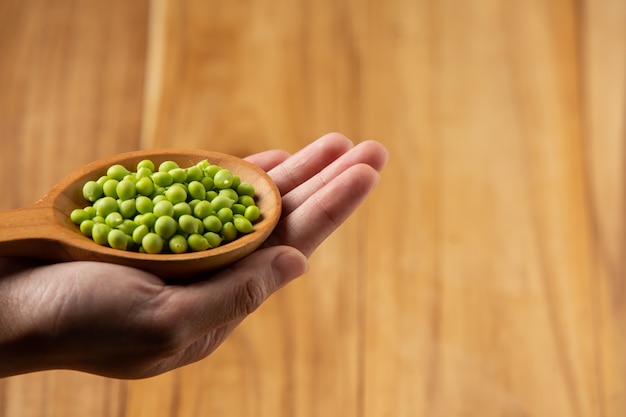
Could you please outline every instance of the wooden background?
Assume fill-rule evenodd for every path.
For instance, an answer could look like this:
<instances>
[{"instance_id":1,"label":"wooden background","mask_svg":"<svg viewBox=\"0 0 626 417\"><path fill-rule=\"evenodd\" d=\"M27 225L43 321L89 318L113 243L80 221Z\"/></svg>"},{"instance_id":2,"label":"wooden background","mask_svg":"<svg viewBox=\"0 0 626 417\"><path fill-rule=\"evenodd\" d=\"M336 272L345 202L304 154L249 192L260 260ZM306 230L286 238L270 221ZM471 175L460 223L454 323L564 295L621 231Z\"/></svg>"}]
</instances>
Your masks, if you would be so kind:
<instances>
[{"instance_id":1,"label":"wooden background","mask_svg":"<svg viewBox=\"0 0 626 417\"><path fill-rule=\"evenodd\" d=\"M167 146L204 148L241 155L276 147L294 151L328 131L340 131L357 141L376 138L390 149L390 162L377 189L353 217L314 254L308 274L273 297L210 357L198 363L155 378L125 382L62 370L0 379L0 417L219 416L273 417L626 416L626 260L625 183L626 1L614 0L507 1L503 0L133 0L0 0L0 176L3 180L0 210L31 204L70 171L98 157L135 149Z\"/></svg>"}]
</instances>

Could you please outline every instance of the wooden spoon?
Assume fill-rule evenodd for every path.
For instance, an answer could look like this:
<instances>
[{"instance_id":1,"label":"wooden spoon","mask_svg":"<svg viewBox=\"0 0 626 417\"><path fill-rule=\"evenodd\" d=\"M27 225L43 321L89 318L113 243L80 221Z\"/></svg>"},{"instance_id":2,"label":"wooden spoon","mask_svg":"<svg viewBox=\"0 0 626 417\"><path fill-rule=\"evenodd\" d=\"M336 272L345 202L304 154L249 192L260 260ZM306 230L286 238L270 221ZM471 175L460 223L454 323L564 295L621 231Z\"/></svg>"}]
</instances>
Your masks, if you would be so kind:
<instances>
[{"instance_id":1,"label":"wooden spoon","mask_svg":"<svg viewBox=\"0 0 626 417\"><path fill-rule=\"evenodd\" d=\"M56 261L99 261L131 266L168 278L189 276L223 267L242 258L257 249L269 236L279 221L281 210L281 195L271 178L257 166L234 156L213 152L197 150L162 149L130 152L97 160L75 171L56 185L40 200L32 205L18 209L0 212L0 257L20 257ZM254 224L254 231L222 246L204 251L179 254L149 254L119 250L97 244L90 238L82 234L69 217L74 208L83 208L90 204L82 195L82 187L86 181L99 179L111 165L121 164L131 171L135 171L136 164L143 159L150 159L157 165L166 160L176 161L181 167L187 167L205 159L240 176L242 181L250 183L255 187L257 204L263 217Z\"/></svg>"}]
</instances>

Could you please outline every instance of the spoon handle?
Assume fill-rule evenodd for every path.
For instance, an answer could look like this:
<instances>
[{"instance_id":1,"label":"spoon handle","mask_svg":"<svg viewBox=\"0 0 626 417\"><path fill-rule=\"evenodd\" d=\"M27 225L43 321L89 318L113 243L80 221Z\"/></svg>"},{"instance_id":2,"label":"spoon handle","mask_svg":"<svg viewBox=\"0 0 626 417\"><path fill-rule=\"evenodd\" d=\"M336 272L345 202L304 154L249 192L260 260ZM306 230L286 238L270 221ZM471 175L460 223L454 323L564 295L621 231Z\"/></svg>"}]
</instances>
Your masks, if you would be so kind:
<instances>
[{"instance_id":1,"label":"spoon handle","mask_svg":"<svg viewBox=\"0 0 626 417\"><path fill-rule=\"evenodd\" d=\"M55 224L55 211L47 202L43 201L21 208L0 212L0 257L30 257L40 259L64 259L63 251L58 243L65 234L63 228Z\"/></svg>"}]
</instances>

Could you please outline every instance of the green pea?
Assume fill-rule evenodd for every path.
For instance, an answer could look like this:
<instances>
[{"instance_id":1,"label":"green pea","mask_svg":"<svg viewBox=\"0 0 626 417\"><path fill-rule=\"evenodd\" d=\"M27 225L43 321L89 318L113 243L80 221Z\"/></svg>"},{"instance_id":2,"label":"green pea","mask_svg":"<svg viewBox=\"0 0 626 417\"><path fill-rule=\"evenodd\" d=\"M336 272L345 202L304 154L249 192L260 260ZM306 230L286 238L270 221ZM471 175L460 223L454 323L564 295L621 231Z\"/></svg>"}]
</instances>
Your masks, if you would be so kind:
<instances>
[{"instance_id":1,"label":"green pea","mask_svg":"<svg viewBox=\"0 0 626 417\"><path fill-rule=\"evenodd\" d=\"M183 232L190 234L198 233L199 229L197 221L198 219L191 215L185 214L180 217L178 221L180 227Z\"/></svg>"},{"instance_id":2,"label":"green pea","mask_svg":"<svg viewBox=\"0 0 626 417\"><path fill-rule=\"evenodd\" d=\"M254 198L248 195L243 195L239 197L238 202L246 207L251 206L256 204Z\"/></svg>"},{"instance_id":3,"label":"green pea","mask_svg":"<svg viewBox=\"0 0 626 417\"><path fill-rule=\"evenodd\" d=\"M245 234L251 233L253 230L253 226L251 222L246 218L242 216L237 216L235 217L234 218L233 223L238 232Z\"/></svg>"},{"instance_id":4,"label":"green pea","mask_svg":"<svg viewBox=\"0 0 626 417\"><path fill-rule=\"evenodd\" d=\"M108 177L110 176L102 175L104 176L99 177L96 182L101 186L103 186L105 182L112 178Z\"/></svg>"},{"instance_id":5,"label":"green pea","mask_svg":"<svg viewBox=\"0 0 626 417\"><path fill-rule=\"evenodd\" d=\"M172 217L174 213L174 207L172 203L167 200L163 200L156 203L153 208L153 213L158 217L164 216L168 216Z\"/></svg>"},{"instance_id":6,"label":"green pea","mask_svg":"<svg viewBox=\"0 0 626 417\"><path fill-rule=\"evenodd\" d=\"M189 214L190 215L192 214L192 210L189 204L185 202L181 202L173 205L174 210L173 217L177 219L181 216L185 214Z\"/></svg>"},{"instance_id":7,"label":"green pea","mask_svg":"<svg viewBox=\"0 0 626 417\"><path fill-rule=\"evenodd\" d=\"M164 187L170 186L173 182L173 179L169 172L159 171L160 172L155 172L152 176L153 183L159 186Z\"/></svg>"},{"instance_id":8,"label":"green pea","mask_svg":"<svg viewBox=\"0 0 626 417\"><path fill-rule=\"evenodd\" d=\"M260 210L257 205L247 206L243 216L249 220L249 221L254 222L259 219L260 215Z\"/></svg>"},{"instance_id":9,"label":"green pea","mask_svg":"<svg viewBox=\"0 0 626 417\"><path fill-rule=\"evenodd\" d=\"M118 229L125 233L125 234L130 236L138 226L134 221L129 219L125 219L117 228Z\"/></svg>"},{"instance_id":10,"label":"green pea","mask_svg":"<svg viewBox=\"0 0 626 417\"><path fill-rule=\"evenodd\" d=\"M108 244L108 239L107 237L111 229L109 226L103 223L95 223L92 229L92 237L95 242L101 245L105 245Z\"/></svg>"},{"instance_id":11,"label":"green pea","mask_svg":"<svg viewBox=\"0 0 626 417\"><path fill-rule=\"evenodd\" d=\"M187 193L182 186L171 186L165 191L165 195L167 199L173 204L175 204L186 201L187 197Z\"/></svg>"},{"instance_id":12,"label":"green pea","mask_svg":"<svg viewBox=\"0 0 626 417\"><path fill-rule=\"evenodd\" d=\"M146 160L148 159L140 161L137 165L137 169L138 171L142 169L142 168L146 168L153 172L155 170L155 166L153 162L150 160Z\"/></svg>"},{"instance_id":13,"label":"green pea","mask_svg":"<svg viewBox=\"0 0 626 417\"><path fill-rule=\"evenodd\" d=\"M131 199L135 197L136 191L135 183L128 179L124 179L118 183L116 187L116 193L118 197L123 200Z\"/></svg>"},{"instance_id":14,"label":"green pea","mask_svg":"<svg viewBox=\"0 0 626 417\"><path fill-rule=\"evenodd\" d=\"M206 177L210 178L214 178L215 174L218 172L222 169L220 166L216 165L208 165L208 166L204 168L204 173Z\"/></svg>"},{"instance_id":15,"label":"green pea","mask_svg":"<svg viewBox=\"0 0 626 417\"><path fill-rule=\"evenodd\" d=\"M233 175L228 169L222 169L216 172L213 178L214 184L216 188L221 189L225 189L231 187L233 183Z\"/></svg>"},{"instance_id":16,"label":"green pea","mask_svg":"<svg viewBox=\"0 0 626 417\"><path fill-rule=\"evenodd\" d=\"M200 180L201 184L205 187L205 190L210 191L211 191L215 188L213 179L209 177L205 177Z\"/></svg>"},{"instance_id":17,"label":"green pea","mask_svg":"<svg viewBox=\"0 0 626 417\"><path fill-rule=\"evenodd\" d=\"M144 213L139 220L136 220L137 223L143 225L147 226L151 230L154 226L158 217L153 213Z\"/></svg>"},{"instance_id":18,"label":"green pea","mask_svg":"<svg viewBox=\"0 0 626 417\"><path fill-rule=\"evenodd\" d=\"M157 218L157 219L154 225L154 230L158 235L164 239L169 239L175 234L177 230L178 224L175 219L169 216L161 216Z\"/></svg>"},{"instance_id":19,"label":"green pea","mask_svg":"<svg viewBox=\"0 0 626 417\"><path fill-rule=\"evenodd\" d=\"M211 248L213 248L217 247L221 244L222 240L222 238L218 233L212 232L208 232L203 235L204 237L208 242Z\"/></svg>"},{"instance_id":20,"label":"green pea","mask_svg":"<svg viewBox=\"0 0 626 417\"><path fill-rule=\"evenodd\" d=\"M234 202L238 202L239 197L235 190L229 188L227 189L223 189L219 191L218 195L223 196L228 198Z\"/></svg>"},{"instance_id":21,"label":"green pea","mask_svg":"<svg viewBox=\"0 0 626 417\"><path fill-rule=\"evenodd\" d=\"M187 239L184 236L180 235L175 235L170 239L168 243L170 250L174 253L183 253L187 251L188 247Z\"/></svg>"},{"instance_id":22,"label":"green pea","mask_svg":"<svg viewBox=\"0 0 626 417\"><path fill-rule=\"evenodd\" d=\"M205 199L210 202L216 197L218 196L218 193L216 191L212 190L208 191L207 191Z\"/></svg>"},{"instance_id":23,"label":"green pea","mask_svg":"<svg viewBox=\"0 0 626 417\"><path fill-rule=\"evenodd\" d=\"M233 205L231 208L234 215L244 215L246 207L242 204L236 203L237 204L233 204Z\"/></svg>"},{"instance_id":24,"label":"green pea","mask_svg":"<svg viewBox=\"0 0 626 417\"><path fill-rule=\"evenodd\" d=\"M233 213L232 209L228 208L229 207L225 207L221 209L215 213L222 223L223 224L232 221L234 213Z\"/></svg>"},{"instance_id":25,"label":"green pea","mask_svg":"<svg viewBox=\"0 0 626 417\"><path fill-rule=\"evenodd\" d=\"M163 193L157 193L152 199L153 204L156 205L158 202L163 201L169 201Z\"/></svg>"},{"instance_id":26,"label":"green pea","mask_svg":"<svg viewBox=\"0 0 626 417\"><path fill-rule=\"evenodd\" d=\"M244 195L254 197L255 193L255 190L252 184L243 182L236 188L238 195L242 196Z\"/></svg>"},{"instance_id":27,"label":"green pea","mask_svg":"<svg viewBox=\"0 0 626 417\"><path fill-rule=\"evenodd\" d=\"M233 176L232 183L230 187L234 190L236 190L240 184L241 182L241 180L239 176L235 174L233 174Z\"/></svg>"},{"instance_id":28,"label":"green pea","mask_svg":"<svg viewBox=\"0 0 626 417\"><path fill-rule=\"evenodd\" d=\"M182 183L186 181L187 179L187 172L185 169L179 168L175 168L167 172L169 172L169 173L172 177L174 183Z\"/></svg>"},{"instance_id":29,"label":"green pea","mask_svg":"<svg viewBox=\"0 0 626 417\"><path fill-rule=\"evenodd\" d=\"M125 167L119 164L115 164L108 168L107 172L107 176L113 179L120 181L127 175L130 173Z\"/></svg>"},{"instance_id":30,"label":"green pea","mask_svg":"<svg viewBox=\"0 0 626 417\"><path fill-rule=\"evenodd\" d=\"M142 243L143 238L148 234L150 230L146 225L142 224L140 224L133 230L132 235L133 242L140 246Z\"/></svg>"},{"instance_id":31,"label":"green pea","mask_svg":"<svg viewBox=\"0 0 626 417\"><path fill-rule=\"evenodd\" d=\"M91 219L97 215L95 208L92 206L88 206L84 208L85 211L88 215L90 219Z\"/></svg>"},{"instance_id":32,"label":"green pea","mask_svg":"<svg viewBox=\"0 0 626 417\"><path fill-rule=\"evenodd\" d=\"M152 212L154 205L153 200L148 197L141 195L136 198L135 203L136 208L137 212L141 213L142 214L150 212Z\"/></svg>"},{"instance_id":33,"label":"green pea","mask_svg":"<svg viewBox=\"0 0 626 417\"><path fill-rule=\"evenodd\" d=\"M112 248L122 250L126 250L128 245L128 239L126 234L120 230L114 229L108 233L107 238L108 243Z\"/></svg>"},{"instance_id":34,"label":"green pea","mask_svg":"<svg viewBox=\"0 0 626 417\"><path fill-rule=\"evenodd\" d=\"M95 224L96 223L92 220L86 220L82 222L81 222L79 227L81 232L85 235L89 237L92 237L92 231Z\"/></svg>"},{"instance_id":35,"label":"green pea","mask_svg":"<svg viewBox=\"0 0 626 417\"><path fill-rule=\"evenodd\" d=\"M159 166L158 171L161 172L168 172L176 168L179 168L179 166L176 162L169 160L167 160L162 162Z\"/></svg>"},{"instance_id":36,"label":"green pea","mask_svg":"<svg viewBox=\"0 0 626 417\"><path fill-rule=\"evenodd\" d=\"M187 181L190 182L197 181L201 180L204 176L204 173L200 167L196 165L197 166L192 166L188 168L187 169Z\"/></svg>"},{"instance_id":37,"label":"green pea","mask_svg":"<svg viewBox=\"0 0 626 417\"><path fill-rule=\"evenodd\" d=\"M188 244L190 249L193 251L202 251L210 248L210 247L209 243L205 237L199 234L191 234L187 239Z\"/></svg>"},{"instance_id":38,"label":"green pea","mask_svg":"<svg viewBox=\"0 0 626 417\"><path fill-rule=\"evenodd\" d=\"M109 227L114 228L118 227L124 220L123 216L118 212L112 212L105 217L105 222Z\"/></svg>"},{"instance_id":39,"label":"green pea","mask_svg":"<svg viewBox=\"0 0 626 417\"><path fill-rule=\"evenodd\" d=\"M129 219L133 217L136 213L136 200L134 199L123 200L119 205L119 209L121 214L124 218Z\"/></svg>"},{"instance_id":40,"label":"green pea","mask_svg":"<svg viewBox=\"0 0 626 417\"><path fill-rule=\"evenodd\" d=\"M204 186L201 182L197 181L193 181L189 183L188 188L188 192L190 196L194 199L204 199L206 195L206 190Z\"/></svg>"},{"instance_id":41,"label":"green pea","mask_svg":"<svg viewBox=\"0 0 626 417\"><path fill-rule=\"evenodd\" d=\"M210 203L211 207L211 210L216 212L223 208L228 208L232 207L234 201L226 197L218 195L213 199L212 199Z\"/></svg>"},{"instance_id":42,"label":"green pea","mask_svg":"<svg viewBox=\"0 0 626 417\"><path fill-rule=\"evenodd\" d=\"M74 209L70 214L70 218L75 224L80 225L83 221L91 219L88 213L83 209Z\"/></svg>"},{"instance_id":43,"label":"green pea","mask_svg":"<svg viewBox=\"0 0 626 417\"><path fill-rule=\"evenodd\" d=\"M135 174L135 178L138 180L144 178L150 178L153 173L153 171L146 167L140 167Z\"/></svg>"},{"instance_id":44,"label":"green pea","mask_svg":"<svg viewBox=\"0 0 626 417\"><path fill-rule=\"evenodd\" d=\"M151 177L147 176L139 179L135 185L136 191L139 194L145 196L149 196L153 194L155 190L155 187Z\"/></svg>"},{"instance_id":45,"label":"green pea","mask_svg":"<svg viewBox=\"0 0 626 417\"><path fill-rule=\"evenodd\" d=\"M144 249L146 253L155 254L159 253L163 250L164 243L163 239L157 234L152 232L148 232L142 239L141 244Z\"/></svg>"},{"instance_id":46,"label":"green pea","mask_svg":"<svg viewBox=\"0 0 626 417\"><path fill-rule=\"evenodd\" d=\"M225 223L224 223L222 228L221 233L220 233L224 241L228 242L232 241L236 239L238 233L236 228L234 224L231 222L227 222Z\"/></svg>"},{"instance_id":47,"label":"green pea","mask_svg":"<svg viewBox=\"0 0 626 417\"><path fill-rule=\"evenodd\" d=\"M203 224L206 231L215 232L217 232L216 233L220 231L222 227L222 223L220 219L215 215L209 215L203 219Z\"/></svg>"},{"instance_id":48,"label":"green pea","mask_svg":"<svg viewBox=\"0 0 626 417\"><path fill-rule=\"evenodd\" d=\"M94 203L94 207L96 211L97 216L105 217L109 214L113 212L118 210L118 203L114 198L110 197L102 197Z\"/></svg>"},{"instance_id":49,"label":"green pea","mask_svg":"<svg viewBox=\"0 0 626 417\"><path fill-rule=\"evenodd\" d=\"M119 181L115 179L108 179L103 185L103 194L108 197L117 198L118 198L117 191L117 187L119 183Z\"/></svg>"},{"instance_id":50,"label":"green pea","mask_svg":"<svg viewBox=\"0 0 626 417\"><path fill-rule=\"evenodd\" d=\"M103 195L103 190L102 185L94 181L89 181L84 184L82 189L82 193L85 199L93 203Z\"/></svg>"},{"instance_id":51,"label":"green pea","mask_svg":"<svg viewBox=\"0 0 626 417\"><path fill-rule=\"evenodd\" d=\"M207 159L205 159L200 161L199 161L195 166L199 168L204 171L206 168L210 166L210 164Z\"/></svg>"},{"instance_id":52,"label":"green pea","mask_svg":"<svg viewBox=\"0 0 626 417\"><path fill-rule=\"evenodd\" d=\"M201 200L203 201L200 201L194 206L193 211L194 215L199 218L203 219L208 216L213 212L212 209L212 204L207 201Z\"/></svg>"},{"instance_id":53,"label":"green pea","mask_svg":"<svg viewBox=\"0 0 626 417\"><path fill-rule=\"evenodd\" d=\"M94 216L92 219L93 222L96 223L105 223L104 217L100 216Z\"/></svg>"}]
</instances>

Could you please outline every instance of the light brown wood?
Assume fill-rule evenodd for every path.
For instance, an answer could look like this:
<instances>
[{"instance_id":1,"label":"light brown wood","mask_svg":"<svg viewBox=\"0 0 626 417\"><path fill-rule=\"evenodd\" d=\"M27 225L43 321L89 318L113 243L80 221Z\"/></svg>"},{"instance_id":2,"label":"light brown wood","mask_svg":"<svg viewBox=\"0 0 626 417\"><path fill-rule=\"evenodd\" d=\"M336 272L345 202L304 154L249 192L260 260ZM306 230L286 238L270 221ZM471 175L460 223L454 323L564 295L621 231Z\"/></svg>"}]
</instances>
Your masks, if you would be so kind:
<instances>
[{"instance_id":1,"label":"light brown wood","mask_svg":"<svg viewBox=\"0 0 626 417\"><path fill-rule=\"evenodd\" d=\"M543 416L614 417L626 415L625 202L624 150L626 103L626 2L609 0L557 1L348 0L154 1L85 1L1 0L0 17L0 177L18 182L13 189L3 188L2 210L31 204L71 171L99 157L136 149L172 147L206 149L240 156L275 147L293 152L327 131L340 131L357 141L376 138L389 147L391 158L377 189L356 214L313 255L309 274L274 295L208 359L147 381L116 381L62 370L0 379L0 417L47 416L309 416L399 417L432 416Z\"/></svg>"},{"instance_id":2,"label":"light brown wood","mask_svg":"<svg viewBox=\"0 0 626 417\"><path fill-rule=\"evenodd\" d=\"M281 216L281 195L277 187L267 173L255 165L232 155L200 150L155 149L130 152L99 159L74 171L57 184L41 199L33 205L0 213L0 252L3 256L20 257L57 261L97 261L114 263L139 268L170 279L182 278L221 268L246 256L261 246L275 228ZM132 172L141 160L150 160L157 166L166 161L173 161L183 168L192 166L204 160L228 170L240 177L242 181L251 184L255 190L255 201L262 214L253 231L233 241L205 251L176 254L149 254L130 250L125 251L98 244L82 234L70 218L71 211L91 205L82 195L83 186L88 181L94 181L106 174L109 167L119 164Z\"/></svg>"}]
</instances>

